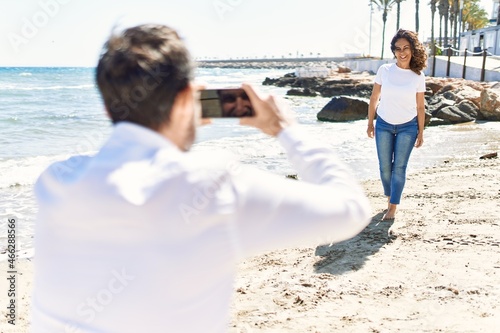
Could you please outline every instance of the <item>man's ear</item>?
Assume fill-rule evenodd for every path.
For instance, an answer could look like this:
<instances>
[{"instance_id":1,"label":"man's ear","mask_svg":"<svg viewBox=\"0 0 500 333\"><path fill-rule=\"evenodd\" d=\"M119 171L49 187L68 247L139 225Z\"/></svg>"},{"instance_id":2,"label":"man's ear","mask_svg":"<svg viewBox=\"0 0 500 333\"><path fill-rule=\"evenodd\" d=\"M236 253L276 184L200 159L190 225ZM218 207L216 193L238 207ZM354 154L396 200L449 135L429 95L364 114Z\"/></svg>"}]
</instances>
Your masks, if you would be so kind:
<instances>
[{"instance_id":1,"label":"man's ear","mask_svg":"<svg viewBox=\"0 0 500 333\"><path fill-rule=\"evenodd\" d=\"M178 92L173 103L170 116L170 122L181 119L185 117L191 117L188 110L192 110L193 106L193 87L191 83L182 90Z\"/></svg>"}]
</instances>

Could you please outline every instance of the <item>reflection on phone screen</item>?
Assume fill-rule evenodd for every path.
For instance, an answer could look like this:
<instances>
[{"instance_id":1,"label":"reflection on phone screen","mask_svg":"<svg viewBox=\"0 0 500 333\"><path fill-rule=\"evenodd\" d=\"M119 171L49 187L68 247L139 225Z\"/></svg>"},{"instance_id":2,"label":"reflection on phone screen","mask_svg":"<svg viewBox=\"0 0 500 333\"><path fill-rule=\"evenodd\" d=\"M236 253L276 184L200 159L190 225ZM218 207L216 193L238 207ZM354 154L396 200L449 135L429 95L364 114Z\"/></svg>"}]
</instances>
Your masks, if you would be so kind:
<instances>
[{"instance_id":1,"label":"reflection on phone screen","mask_svg":"<svg viewBox=\"0 0 500 333\"><path fill-rule=\"evenodd\" d=\"M202 116L205 118L229 118L250 117L254 115L254 112L249 97L243 89L206 89L201 92L202 112Z\"/></svg>"}]
</instances>

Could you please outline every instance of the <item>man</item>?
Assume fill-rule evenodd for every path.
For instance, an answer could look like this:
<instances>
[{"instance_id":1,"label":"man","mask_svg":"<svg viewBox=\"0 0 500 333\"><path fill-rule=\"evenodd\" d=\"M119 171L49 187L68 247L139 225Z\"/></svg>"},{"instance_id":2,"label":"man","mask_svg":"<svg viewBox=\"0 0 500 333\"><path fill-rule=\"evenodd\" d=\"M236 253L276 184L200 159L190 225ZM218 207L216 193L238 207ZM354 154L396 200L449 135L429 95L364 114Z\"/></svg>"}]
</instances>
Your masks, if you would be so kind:
<instances>
[{"instance_id":1,"label":"man","mask_svg":"<svg viewBox=\"0 0 500 333\"><path fill-rule=\"evenodd\" d=\"M97 68L97 82L110 117L115 125L111 137L94 157L78 156L51 166L40 176L35 189L39 205L36 233L35 280L32 317L33 332L223 332L227 328L229 307L236 264L243 258L273 249L344 240L355 235L368 224L370 211L367 199L345 166L327 149L304 140L300 130L273 97L261 97L250 85L243 85L255 110L255 116L241 119L241 124L253 126L278 139L303 180L293 181L238 164L227 157L189 153L200 118L199 88L193 84L193 69L189 54L176 32L162 25L141 25L111 37L105 46Z\"/></svg>"}]
</instances>

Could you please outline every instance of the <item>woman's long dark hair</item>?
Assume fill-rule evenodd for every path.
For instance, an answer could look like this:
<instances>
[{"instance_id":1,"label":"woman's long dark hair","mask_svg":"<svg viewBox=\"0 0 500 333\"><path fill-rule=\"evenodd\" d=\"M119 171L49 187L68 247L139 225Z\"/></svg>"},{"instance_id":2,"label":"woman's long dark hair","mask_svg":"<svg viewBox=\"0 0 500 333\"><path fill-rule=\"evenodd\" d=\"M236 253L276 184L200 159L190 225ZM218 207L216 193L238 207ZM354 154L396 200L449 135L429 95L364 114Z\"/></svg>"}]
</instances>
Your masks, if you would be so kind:
<instances>
[{"instance_id":1,"label":"woman's long dark hair","mask_svg":"<svg viewBox=\"0 0 500 333\"><path fill-rule=\"evenodd\" d=\"M409 42L411 47L412 55L410 63L410 69L418 75L420 75L422 70L427 66L427 55L426 50L423 44L419 41L418 36L415 32L409 30L399 29L392 39L391 44L391 49L394 55L395 54L396 46L395 47L396 42L400 39L405 39Z\"/></svg>"}]
</instances>

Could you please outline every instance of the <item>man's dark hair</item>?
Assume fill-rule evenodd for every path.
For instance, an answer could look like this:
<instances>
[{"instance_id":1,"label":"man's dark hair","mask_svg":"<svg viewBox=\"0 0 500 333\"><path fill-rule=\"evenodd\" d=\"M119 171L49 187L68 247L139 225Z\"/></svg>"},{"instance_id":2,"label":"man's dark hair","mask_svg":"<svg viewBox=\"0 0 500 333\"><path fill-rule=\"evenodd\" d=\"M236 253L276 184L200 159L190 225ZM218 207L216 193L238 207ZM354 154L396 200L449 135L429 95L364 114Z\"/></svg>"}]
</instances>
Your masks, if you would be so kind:
<instances>
[{"instance_id":1,"label":"man's dark hair","mask_svg":"<svg viewBox=\"0 0 500 333\"><path fill-rule=\"evenodd\" d=\"M148 24L130 28L117 35L112 35L104 46L96 71L96 80L105 105L114 123L122 121L129 121L156 130L164 123L169 121L171 109L177 94L185 88L193 78L194 67L190 54L175 30L165 26Z\"/></svg>"}]
</instances>

